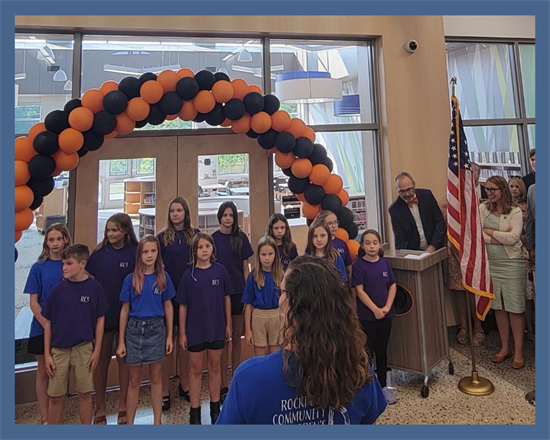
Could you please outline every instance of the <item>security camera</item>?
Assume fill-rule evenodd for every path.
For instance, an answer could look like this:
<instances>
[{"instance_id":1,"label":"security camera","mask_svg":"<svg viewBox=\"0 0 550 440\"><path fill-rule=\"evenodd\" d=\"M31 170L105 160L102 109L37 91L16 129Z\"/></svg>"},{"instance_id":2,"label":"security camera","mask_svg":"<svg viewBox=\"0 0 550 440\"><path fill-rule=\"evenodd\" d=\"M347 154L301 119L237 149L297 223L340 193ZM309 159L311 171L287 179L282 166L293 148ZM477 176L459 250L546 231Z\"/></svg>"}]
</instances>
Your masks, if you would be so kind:
<instances>
[{"instance_id":1,"label":"security camera","mask_svg":"<svg viewBox=\"0 0 550 440\"><path fill-rule=\"evenodd\" d=\"M418 42L415 40L410 40L406 42L404 46L405 50L410 53L414 53L418 50L419 46Z\"/></svg>"}]
</instances>

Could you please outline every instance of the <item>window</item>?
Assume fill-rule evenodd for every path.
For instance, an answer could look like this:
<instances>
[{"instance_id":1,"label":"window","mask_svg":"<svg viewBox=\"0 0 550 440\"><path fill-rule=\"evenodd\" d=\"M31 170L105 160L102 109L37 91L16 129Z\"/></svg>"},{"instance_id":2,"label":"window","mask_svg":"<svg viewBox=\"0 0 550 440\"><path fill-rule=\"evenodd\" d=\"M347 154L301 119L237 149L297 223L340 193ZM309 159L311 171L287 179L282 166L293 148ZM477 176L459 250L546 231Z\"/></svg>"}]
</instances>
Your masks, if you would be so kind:
<instances>
[{"instance_id":1,"label":"window","mask_svg":"<svg viewBox=\"0 0 550 440\"><path fill-rule=\"evenodd\" d=\"M535 117L535 44L526 45L528 44L520 44L519 48L522 80L526 110L526 117Z\"/></svg>"},{"instance_id":2,"label":"window","mask_svg":"<svg viewBox=\"0 0 550 440\"><path fill-rule=\"evenodd\" d=\"M142 158L140 159L134 159L134 169L136 175L146 175L155 173L155 158Z\"/></svg>"},{"instance_id":3,"label":"window","mask_svg":"<svg viewBox=\"0 0 550 440\"><path fill-rule=\"evenodd\" d=\"M120 160L110 160L109 163L109 175L112 176L116 176L127 175L128 173L128 161L127 159L124 159Z\"/></svg>"},{"instance_id":4,"label":"window","mask_svg":"<svg viewBox=\"0 0 550 440\"><path fill-rule=\"evenodd\" d=\"M248 173L248 165L247 161L248 155L244 154L233 154L229 155L218 155L218 175L240 173Z\"/></svg>"},{"instance_id":5,"label":"window","mask_svg":"<svg viewBox=\"0 0 550 440\"><path fill-rule=\"evenodd\" d=\"M16 107L15 112L15 133L28 133L29 129L36 123L40 122L40 105L24 105Z\"/></svg>"}]
</instances>

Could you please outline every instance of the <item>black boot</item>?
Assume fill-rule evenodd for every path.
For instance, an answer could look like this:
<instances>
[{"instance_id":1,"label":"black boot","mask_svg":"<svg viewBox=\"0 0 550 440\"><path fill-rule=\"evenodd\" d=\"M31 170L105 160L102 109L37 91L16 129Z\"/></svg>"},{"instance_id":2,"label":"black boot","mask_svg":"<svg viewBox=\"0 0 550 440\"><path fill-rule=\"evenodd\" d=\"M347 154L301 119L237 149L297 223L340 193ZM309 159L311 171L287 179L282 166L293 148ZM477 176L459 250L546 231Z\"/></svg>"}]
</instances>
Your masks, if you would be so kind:
<instances>
[{"instance_id":1,"label":"black boot","mask_svg":"<svg viewBox=\"0 0 550 440\"><path fill-rule=\"evenodd\" d=\"M197 407L199 408L190 408L190 412L189 423L191 425L197 424L201 425L201 407Z\"/></svg>"},{"instance_id":2,"label":"black boot","mask_svg":"<svg viewBox=\"0 0 550 440\"><path fill-rule=\"evenodd\" d=\"M210 407L211 425L215 425L220 413L220 403L219 401L217 402L210 402Z\"/></svg>"},{"instance_id":3,"label":"black boot","mask_svg":"<svg viewBox=\"0 0 550 440\"><path fill-rule=\"evenodd\" d=\"M180 396L188 402L190 402L190 398L189 391L184 391L180 382L178 390Z\"/></svg>"}]
</instances>

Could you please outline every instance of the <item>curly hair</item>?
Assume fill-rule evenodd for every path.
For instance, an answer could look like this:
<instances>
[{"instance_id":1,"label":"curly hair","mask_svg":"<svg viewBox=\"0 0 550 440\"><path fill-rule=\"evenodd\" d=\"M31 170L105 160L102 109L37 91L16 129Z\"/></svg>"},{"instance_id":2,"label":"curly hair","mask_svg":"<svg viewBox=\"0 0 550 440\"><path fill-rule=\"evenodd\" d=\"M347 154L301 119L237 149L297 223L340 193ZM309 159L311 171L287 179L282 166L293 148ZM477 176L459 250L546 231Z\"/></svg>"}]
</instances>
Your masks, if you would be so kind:
<instances>
[{"instance_id":1,"label":"curly hair","mask_svg":"<svg viewBox=\"0 0 550 440\"><path fill-rule=\"evenodd\" d=\"M284 324L282 328L284 371L286 382L291 386L295 387L299 396L305 396L311 405L336 409L351 404L357 392L366 384L371 382L372 378L368 368L368 355L365 347L366 337L361 328L353 303L353 297L347 284L342 281L338 272L328 260L301 255L290 264L284 280L287 308Z\"/></svg>"}]
</instances>

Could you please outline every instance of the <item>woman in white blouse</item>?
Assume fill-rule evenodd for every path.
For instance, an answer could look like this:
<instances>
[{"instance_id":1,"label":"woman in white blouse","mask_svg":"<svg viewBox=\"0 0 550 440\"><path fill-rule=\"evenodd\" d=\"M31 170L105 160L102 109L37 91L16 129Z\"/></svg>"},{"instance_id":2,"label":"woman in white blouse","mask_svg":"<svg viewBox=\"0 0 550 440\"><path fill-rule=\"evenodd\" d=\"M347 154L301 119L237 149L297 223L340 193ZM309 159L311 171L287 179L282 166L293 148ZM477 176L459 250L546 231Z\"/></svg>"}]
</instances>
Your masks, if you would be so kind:
<instances>
[{"instance_id":1,"label":"woman in white blouse","mask_svg":"<svg viewBox=\"0 0 550 440\"><path fill-rule=\"evenodd\" d=\"M524 313L525 309L526 267L523 259L520 240L523 224L521 209L512 202L512 197L506 180L499 176L493 176L486 180L486 189L489 200L481 204L479 209L488 256L495 297L491 307L494 309L501 342L501 349L493 356L492 361L496 363L501 363L512 356L509 345L510 339L510 326L514 339L513 368L519 369L524 367L523 342L525 323Z\"/></svg>"}]
</instances>

